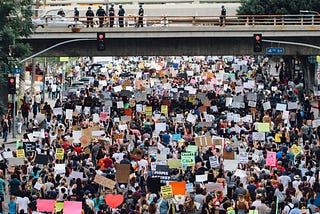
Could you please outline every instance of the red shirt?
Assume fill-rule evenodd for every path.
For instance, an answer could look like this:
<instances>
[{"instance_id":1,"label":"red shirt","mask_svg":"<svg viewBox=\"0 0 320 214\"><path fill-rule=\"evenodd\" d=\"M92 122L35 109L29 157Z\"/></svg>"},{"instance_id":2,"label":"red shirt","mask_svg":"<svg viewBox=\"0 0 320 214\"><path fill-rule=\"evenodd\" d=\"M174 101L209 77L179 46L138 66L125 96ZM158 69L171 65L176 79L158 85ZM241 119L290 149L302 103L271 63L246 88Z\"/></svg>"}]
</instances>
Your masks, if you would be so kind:
<instances>
[{"instance_id":1,"label":"red shirt","mask_svg":"<svg viewBox=\"0 0 320 214\"><path fill-rule=\"evenodd\" d=\"M104 162L104 166L107 170L109 168L113 168L113 162L111 158L108 157L104 159L103 164Z\"/></svg>"}]
</instances>

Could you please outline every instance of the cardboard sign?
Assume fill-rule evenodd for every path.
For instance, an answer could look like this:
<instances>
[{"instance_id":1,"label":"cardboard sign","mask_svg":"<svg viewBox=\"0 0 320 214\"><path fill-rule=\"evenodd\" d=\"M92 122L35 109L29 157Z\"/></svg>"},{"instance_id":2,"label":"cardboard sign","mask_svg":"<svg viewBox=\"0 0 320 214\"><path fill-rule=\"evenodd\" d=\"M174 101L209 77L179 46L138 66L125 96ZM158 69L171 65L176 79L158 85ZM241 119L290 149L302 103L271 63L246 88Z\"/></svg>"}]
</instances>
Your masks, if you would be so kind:
<instances>
[{"instance_id":1,"label":"cardboard sign","mask_svg":"<svg viewBox=\"0 0 320 214\"><path fill-rule=\"evenodd\" d=\"M194 166L195 164L195 156L193 152L182 152L181 155L181 165L186 166Z\"/></svg>"},{"instance_id":2,"label":"cardboard sign","mask_svg":"<svg viewBox=\"0 0 320 214\"><path fill-rule=\"evenodd\" d=\"M161 113L165 115L169 114L168 113L168 106L166 105L161 105Z\"/></svg>"},{"instance_id":3,"label":"cardboard sign","mask_svg":"<svg viewBox=\"0 0 320 214\"><path fill-rule=\"evenodd\" d=\"M213 145L213 141L211 136L210 135L206 135L204 136L200 136L193 138L195 139L195 143L198 147L203 146L211 146Z\"/></svg>"},{"instance_id":4,"label":"cardboard sign","mask_svg":"<svg viewBox=\"0 0 320 214\"><path fill-rule=\"evenodd\" d=\"M199 128L207 127L211 127L213 123L214 122L199 122L198 125Z\"/></svg>"},{"instance_id":5,"label":"cardboard sign","mask_svg":"<svg viewBox=\"0 0 320 214\"><path fill-rule=\"evenodd\" d=\"M25 153L24 149L19 149L17 150L16 151L16 155L19 159L19 156L21 158L25 158Z\"/></svg>"},{"instance_id":6,"label":"cardboard sign","mask_svg":"<svg viewBox=\"0 0 320 214\"><path fill-rule=\"evenodd\" d=\"M169 182L169 186L170 184L172 188L173 195L185 195L186 191L186 182L182 181L183 182Z\"/></svg>"},{"instance_id":7,"label":"cardboard sign","mask_svg":"<svg viewBox=\"0 0 320 214\"><path fill-rule=\"evenodd\" d=\"M180 160L178 159L169 159L168 161L168 165L170 169L176 169L180 168Z\"/></svg>"},{"instance_id":8,"label":"cardboard sign","mask_svg":"<svg viewBox=\"0 0 320 214\"><path fill-rule=\"evenodd\" d=\"M94 179L94 183L95 182L109 189L113 190L116 184L116 182L112 180L98 174L97 173Z\"/></svg>"},{"instance_id":9,"label":"cardboard sign","mask_svg":"<svg viewBox=\"0 0 320 214\"><path fill-rule=\"evenodd\" d=\"M127 183L129 178L130 172L130 164L117 164L116 167L116 178L118 183Z\"/></svg>"},{"instance_id":10,"label":"cardboard sign","mask_svg":"<svg viewBox=\"0 0 320 214\"><path fill-rule=\"evenodd\" d=\"M171 185L167 185L169 186L161 186L161 191L163 199L169 199L173 198L173 194Z\"/></svg>"},{"instance_id":11,"label":"cardboard sign","mask_svg":"<svg viewBox=\"0 0 320 214\"><path fill-rule=\"evenodd\" d=\"M276 110L281 111L286 111L286 106L287 108L286 104L277 103L276 106Z\"/></svg>"},{"instance_id":12,"label":"cardboard sign","mask_svg":"<svg viewBox=\"0 0 320 214\"><path fill-rule=\"evenodd\" d=\"M64 149L62 148L56 148L56 155L55 155L57 160L63 160L64 158Z\"/></svg>"},{"instance_id":13,"label":"cardboard sign","mask_svg":"<svg viewBox=\"0 0 320 214\"><path fill-rule=\"evenodd\" d=\"M83 172L72 171L70 175L70 178L78 179L77 178L83 179Z\"/></svg>"},{"instance_id":14,"label":"cardboard sign","mask_svg":"<svg viewBox=\"0 0 320 214\"><path fill-rule=\"evenodd\" d=\"M223 191L224 191L223 184L221 183L216 183L210 182L206 184L205 187L207 192Z\"/></svg>"},{"instance_id":15,"label":"cardboard sign","mask_svg":"<svg viewBox=\"0 0 320 214\"><path fill-rule=\"evenodd\" d=\"M48 163L48 155L41 154L37 154L35 159L34 163L38 164L47 165Z\"/></svg>"}]
</instances>

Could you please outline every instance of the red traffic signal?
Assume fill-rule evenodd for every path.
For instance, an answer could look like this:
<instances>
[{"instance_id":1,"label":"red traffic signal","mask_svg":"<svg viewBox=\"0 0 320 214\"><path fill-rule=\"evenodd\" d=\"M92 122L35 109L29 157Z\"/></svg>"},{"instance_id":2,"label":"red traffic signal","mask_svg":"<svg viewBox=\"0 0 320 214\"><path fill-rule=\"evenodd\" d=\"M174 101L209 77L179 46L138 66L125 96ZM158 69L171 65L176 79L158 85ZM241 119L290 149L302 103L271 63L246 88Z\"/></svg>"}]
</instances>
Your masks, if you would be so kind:
<instances>
[{"instance_id":1,"label":"red traffic signal","mask_svg":"<svg viewBox=\"0 0 320 214\"><path fill-rule=\"evenodd\" d=\"M254 52L262 52L262 34L254 34L253 37L254 39L253 44L253 48Z\"/></svg>"},{"instance_id":2,"label":"red traffic signal","mask_svg":"<svg viewBox=\"0 0 320 214\"><path fill-rule=\"evenodd\" d=\"M16 94L16 78L14 77L8 77L8 94Z\"/></svg>"},{"instance_id":3,"label":"red traffic signal","mask_svg":"<svg viewBox=\"0 0 320 214\"><path fill-rule=\"evenodd\" d=\"M98 51L102 51L105 50L105 33L103 33L99 32L98 34L97 32L97 49Z\"/></svg>"}]
</instances>

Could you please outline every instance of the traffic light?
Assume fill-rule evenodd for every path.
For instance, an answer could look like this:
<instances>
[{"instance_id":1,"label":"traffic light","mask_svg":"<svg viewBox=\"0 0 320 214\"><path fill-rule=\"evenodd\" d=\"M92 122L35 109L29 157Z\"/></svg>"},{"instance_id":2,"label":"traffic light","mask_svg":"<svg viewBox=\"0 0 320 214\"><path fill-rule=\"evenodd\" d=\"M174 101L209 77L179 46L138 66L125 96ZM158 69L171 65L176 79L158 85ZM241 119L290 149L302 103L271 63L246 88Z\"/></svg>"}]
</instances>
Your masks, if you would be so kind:
<instances>
[{"instance_id":1,"label":"traffic light","mask_svg":"<svg viewBox=\"0 0 320 214\"><path fill-rule=\"evenodd\" d=\"M16 78L14 77L8 77L8 94L16 94Z\"/></svg>"},{"instance_id":2,"label":"traffic light","mask_svg":"<svg viewBox=\"0 0 320 214\"><path fill-rule=\"evenodd\" d=\"M103 33L99 32L98 34L97 32L97 50L100 51L104 51L105 49L105 33Z\"/></svg>"},{"instance_id":3,"label":"traffic light","mask_svg":"<svg viewBox=\"0 0 320 214\"><path fill-rule=\"evenodd\" d=\"M254 34L253 36L254 42L253 46L254 45L253 49L254 51L255 52L262 52L262 34Z\"/></svg>"}]
</instances>

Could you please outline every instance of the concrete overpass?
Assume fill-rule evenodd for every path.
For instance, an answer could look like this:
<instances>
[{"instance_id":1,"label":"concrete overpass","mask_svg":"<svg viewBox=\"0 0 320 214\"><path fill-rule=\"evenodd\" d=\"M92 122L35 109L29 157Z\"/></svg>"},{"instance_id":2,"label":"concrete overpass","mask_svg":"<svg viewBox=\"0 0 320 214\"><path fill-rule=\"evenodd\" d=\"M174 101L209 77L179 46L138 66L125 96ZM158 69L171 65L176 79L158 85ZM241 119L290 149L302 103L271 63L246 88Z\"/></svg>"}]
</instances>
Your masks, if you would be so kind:
<instances>
[{"instance_id":1,"label":"concrete overpass","mask_svg":"<svg viewBox=\"0 0 320 214\"><path fill-rule=\"evenodd\" d=\"M212 25L172 24L168 26L156 26L140 28L129 27L125 28L82 28L80 32L74 34L70 29L62 28L49 28L37 29L33 36L24 40L32 45L34 53L49 47L60 42L75 39L88 39L88 41L75 42L58 47L41 55L42 56L119 56L139 55L141 56L156 55L253 55L253 35L255 33L262 33L263 39L304 43L316 46L320 46L320 24L304 24L301 21L300 24L275 24L271 25L253 24L234 24L221 27L216 24ZM270 47L281 47L285 48L285 55L320 55L320 50L314 48L283 44L273 43L263 43L263 48ZM106 32L107 44L105 51L96 51L96 32ZM265 54L264 50L261 54Z\"/></svg>"},{"instance_id":2,"label":"concrete overpass","mask_svg":"<svg viewBox=\"0 0 320 214\"><path fill-rule=\"evenodd\" d=\"M123 56L138 55L142 56L155 55L254 55L252 45L253 41L252 36L255 33L262 33L264 39L306 43L313 45L320 46L320 26L313 30L308 27L293 27L293 29L270 29L258 27L252 27L245 29L242 27L237 28L235 27L214 28L210 27L184 27L182 28L166 28L120 29L84 29L79 33L74 33L66 32L65 28L61 31L57 30L53 33L48 30L39 31L31 37L25 40L33 46L33 52L36 53L42 50L60 42L72 39L81 38L95 39L98 31L106 32L107 42L107 46L105 51L96 51L96 41L92 40L70 43L56 48L41 55L42 56ZM312 48L289 45L264 43L263 47L285 47L285 55L320 55L320 50Z\"/></svg>"}]
</instances>

